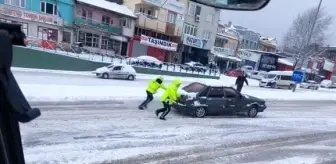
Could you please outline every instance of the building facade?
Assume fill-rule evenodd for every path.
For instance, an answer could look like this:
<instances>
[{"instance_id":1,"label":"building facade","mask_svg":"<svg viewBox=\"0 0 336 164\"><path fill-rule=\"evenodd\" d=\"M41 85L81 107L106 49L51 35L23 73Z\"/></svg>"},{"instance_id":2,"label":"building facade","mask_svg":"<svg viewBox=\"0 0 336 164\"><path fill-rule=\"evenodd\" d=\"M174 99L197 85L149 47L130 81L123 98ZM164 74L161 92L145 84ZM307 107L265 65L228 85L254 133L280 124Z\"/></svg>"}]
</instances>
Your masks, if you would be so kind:
<instances>
[{"instance_id":1,"label":"building facade","mask_svg":"<svg viewBox=\"0 0 336 164\"><path fill-rule=\"evenodd\" d=\"M152 56L162 61L171 62L180 62L180 56L178 52L178 44L181 39L181 37L183 30L183 23L185 11L185 4L181 1L188 1L186 0L124 0L124 4L131 10L135 13L138 18L136 22L133 39L129 42L130 44L128 53L128 57L148 56Z\"/></svg>"},{"instance_id":2,"label":"building facade","mask_svg":"<svg viewBox=\"0 0 336 164\"><path fill-rule=\"evenodd\" d=\"M73 0L0 0L0 21L12 23L17 23L22 24L22 30L30 39L35 40L39 40L41 45L45 43L51 48L55 48L58 42L64 42L71 43L73 40L73 33L72 26L73 16L72 12L74 7Z\"/></svg>"},{"instance_id":3,"label":"building facade","mask_svg":"<svg viewBox=\"0 0 336 164\"><path fill-rule=\"evenodd\" d=\"M75 28L75 37L77 42L83 43L84 47L91 52L99 54L113 56L111 55L116 55L127 56L128 47L128 43L133 36L133 34L136 17L132 11L127 8L127 7L111 1L99 0L76 0L74 12L74 19L73 24Z\"/></svg>"},{"instance_id":4,"label":"building facade","mask_svg":"<svg viewBox=\"0 0 336 164\"><path fill-rule=\"evenodd\" d=\"M275 38L271 38L261 37L260 39L259 50L269 52L276 52L277 40Z\"/></svg>"},{"instance_id":5,"label":"building facade","mask_svg":"<svg viewBox=\"0 0 336 164\"><path fill-rule=\"evenodd\" d=\"M239 39L239 34L235 31L231 29L226 25L219 24L218 27L214 45L211 50L211 54L215 56L215 60L218 67L220 68L221 72L222 72L227 69L236 68L237 68L239 64L242 60L236 57L235 53L236 53L238 47Z\"/></svg>"},{"instance_id":6,"label":"building facade","mask_svg":"<svg viewBox=\"0 0 336 164\"><path fill-rule=\"evenodd\" d=\"M239 48L244 49L258 50L259 49L260 39L260 34L244 27L240 26L232 26L230 21L228 25L231 27L229 28L231 28L238 32L240 36L239 43Z\"/></svg>"},{"instance_id":7,"label":"building facade","mask_svg":"<svg viewBox=\"0 0 336 164\"><path fill-rule=\"evenodd\" d=\"M191 61L199 62L205 65L215 59L211 57L209 62L209 56L211 48L213 47L215 42L218 24L220 15L220 11L212 7L207 6L189 1L185 4L187 5L184 21L182 43L182 49L181 47L182 55L182 63L185 63Z\"/></svg>"}]
</instances>

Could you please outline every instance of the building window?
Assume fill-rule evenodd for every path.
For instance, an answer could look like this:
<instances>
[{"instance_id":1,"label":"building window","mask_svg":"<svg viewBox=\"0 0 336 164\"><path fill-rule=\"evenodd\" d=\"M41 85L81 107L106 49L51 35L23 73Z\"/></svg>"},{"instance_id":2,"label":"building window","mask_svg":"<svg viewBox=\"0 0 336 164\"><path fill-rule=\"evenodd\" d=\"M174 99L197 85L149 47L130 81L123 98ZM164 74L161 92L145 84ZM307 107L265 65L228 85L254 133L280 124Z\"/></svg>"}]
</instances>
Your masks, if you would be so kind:
<instances>
[{"instance_id":1,"label":"building window","mask_svg":"<svg viewBox=\"0 0 336 164\"><path fill-rule=\"evenodd\" d=\"M175 24L177 15L176 13L172 13L170 12L168 13L167 22Z\"/></svg>"},{"instance_id":2,"label":"building window","mask_svg":"<svg viewBox=\"0 0 336 164\"><path fill-rule=\"evenodd\" d=\"M185 23L184 28L184 33L187 34L191 35L196 36L197 32L197 27L189 24Z\"/></svg>"},{"instance_id":3,"label":"building window","mask_svg":"<svg viewBox=\"0 0 336 164\"><path fill-rule=\"evenodd\" d=\"M145 8L141 7L140 7L139 11L140 13L144 13L145 15L146 11L145 13Z\"/></svg>"},{"instance_id":4,"label":"building window","mask_svg":"<svg viewBox=\"0 0 336 164\"><path fill-rule=\"evenodd\" d=\"M44 13L54 15L58 15L57 12L58 14L57 9L57 5L45 2L41 2L41 12Z\"/></svg>"},{"instance_id":5,"label":"building window","mask_svg":"<svg viewBox=\"0 0 336 164\"><path fill-rule=\"evenodd\" d=\"M193 16L195 15L196 9L196 5L190 2L189 3L188 7L189 5L188 10L188 15Z\"/></svg>"},{"instance_id":6,"label":"building window","mask_svg":"<svg viewBox=\"0 0 336 164\"><path fill-rule=\"evenodd\" d=\"M4 4L16 6L18 7L25 8L26 4L26 1L25 3L26 0L5 0L4 2L6 3Z\"/></svg>"},{"instance_id":7,"label":"building window","mask_svg":"<svg viewBox=\"0 0 336 164\"><path fill-rule=\"evenodd\" d=\"M90 19L91 21L92 17L92 11L88 10L82 9L82 18L85 19Z\"/></svg>"},{"instance_id":8,"label":"building window","mask_svg":"<svg viewBox=\"0 0 336 164\"><path fill-rule=\"evenodd\" d=\"M38 38L43 40L47 40L57 42L58 40L58 31L55 29L48 28L44 27L38 27Z\"/></svg>"},{"instance_id":9,"label":"building window","mask_svg":"<svg viewBox=\"0 0 336 164\"><path fill-rule=\"evenodd\" d=\"M71 33L66 31L63 31L62 33L63 37L62 42L69 43L71 43Z\"/></svg>"},{"instance_id":10,"label":"building window","mask_svg":"<svg viewBox=\"0 0 336 164\"><path fill-rule=\"evenodd\" d=\"M79 42L83 42L85 46L89 47L98 48L99 46L99 35L85 32L81 31L79 31L78 43Z\"/></svg>"},{"instance_id":11,"label":"building window","mask_svg":"<svg viewBox=\"0 0 336 164\"><path fill-rule=\"evenodd\" d=\"M206 21L209 22L213 23L214 18L214 14L209 13L207 16Z\"/></svg>"},{"instance_id":12,"label":"building window","mask_svg":"<svg viewBox=\"0 0 336 164\"><path fill-rule=\"evenodd\" d=\"M104 16L103 14L102 19L102 23L108 25L110 24L111 20L111 18L107 16Z\"/></svg>"},{"instance_id":13,"label":"building window","mask_svg":"<svg viewBox=\"0 0 336 164\"><path fill-rule=\"evenodd\" d=\"M122 26L128 28L132 28L132 20L128 18L124 18L122 21Z\"/></svg>"},{"instance_id":14,"label":"building window","mask_svg":"<svg viewBox=\"0 0 336 164\"><path fill-rule=\"evenodd\" d=\"M204 31L203 34L203 39L208 40L212 39L211 38L211 32L207 31Z\"/></svg>"}]
</instances>

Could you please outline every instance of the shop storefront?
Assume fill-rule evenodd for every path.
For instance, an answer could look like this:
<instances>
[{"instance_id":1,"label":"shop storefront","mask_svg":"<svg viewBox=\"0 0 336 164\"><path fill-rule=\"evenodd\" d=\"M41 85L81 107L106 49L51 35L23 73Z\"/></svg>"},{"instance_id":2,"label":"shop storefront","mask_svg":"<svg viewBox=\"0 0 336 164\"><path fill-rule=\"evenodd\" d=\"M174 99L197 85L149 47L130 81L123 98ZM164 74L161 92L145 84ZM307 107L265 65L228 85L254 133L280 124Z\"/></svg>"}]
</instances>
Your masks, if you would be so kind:
<instances>
[{"instance_id":1,"label":"shop storefront","mask_svg":"<svg viewBox=\"0 0 336 164\"><path fill-rule=\"evenodd\" d=\"M215 61L217 65L220 69L221 73L222 72L228 69L234 69L238 67L242 61L242 59L235 57L234 56L234 50L229 49L227 48L217 47L213 47L210 52L215 56Z\"/></svg>"},{"instance_id":2,"label":"shop storefront","mask_svg":"<svg viewBox=\"0 0 336 164\"><path fill-rule=\"evenodd\" d=\"M93 52L104 55L125 55L126 57L127 51L127 45L128 39L125 37L112 35L109 33L101 31L82 27L78 30L77 31L77 41L82 43L85 48L91 52Z\"/></svg>"},{"instance_id":3,"label":"shop storefront","mask_svg":"<svg viewBox=\"0 0 336 164\"><path fill-rule=\"evenodd\" d=\"M204 65L207 65L209 62L208 56L209 50L204 49L204 43L203 39L190 35L186 34L185 33L183 37L183 41L184 47L183 45L182 59L182 63L186 63L192 61L199 62Z\"/></svg>"},{"instance_id":4,"label":"shop storefront","mask_svg":"<svg viewBox=\"0 0 336 164\"><path fill-rule=\"evenodd\" d=\"M255 69L253 70L258 70L259 63L261 56L260 54L252 52L245 50L238 50L237 56L241 59L244 61L242 61L243 65L247 65L252 67Z\"/></svg>"},{"instance_id":5,"label":"shop storefront","mask_svg":"<svg viewBox=\"0 0 336 164\"><path fill-rule=\"evenodd\" d=\"M136 36L130 41L129 52L129 57L149 56L153 56L161 61L165 61L172 62L176 59L175 58L177 47L177 43L172 42L152 37L144 35L140 35L142 36Z\"/></svg>"},{"instance_id":6,"label":"shop storefront","mask_svg":"<svg viewBox=\"0 0 336 164\"><path fill-rule=\"evenodd\" d=\"M22 24L22 29L25 34L32 40L39 40L41 45L46 48L50 48L54 49L57 42L66 42L71 43L72 37L72 29L68 29L63 27L65 22L60 17L46 14L35 13L35 12L25 10L22 8L15 7L7 5L1 4L0 7L0 21L5 22Z\"/></svg>"}]
</instances>

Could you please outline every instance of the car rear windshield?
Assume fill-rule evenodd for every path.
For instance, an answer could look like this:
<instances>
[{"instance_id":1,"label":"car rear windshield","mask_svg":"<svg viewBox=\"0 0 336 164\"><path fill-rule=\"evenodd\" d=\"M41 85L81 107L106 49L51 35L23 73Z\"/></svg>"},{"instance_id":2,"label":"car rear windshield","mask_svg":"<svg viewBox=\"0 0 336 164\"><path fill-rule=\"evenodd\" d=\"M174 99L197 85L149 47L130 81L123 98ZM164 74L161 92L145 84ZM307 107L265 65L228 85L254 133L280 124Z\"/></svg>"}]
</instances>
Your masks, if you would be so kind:
<instances>
[{"instance_id":1,"label":"car rear windshield","mask_svg":"<svg viewBox=\"0 0 336 164\"><path fill-rule=\"evenodd\" d=\"M183 90L189 93L199 93L202 89L206 87L207 86L201 83L192 83L182 88Z\"/></svg>"}]
</instances>

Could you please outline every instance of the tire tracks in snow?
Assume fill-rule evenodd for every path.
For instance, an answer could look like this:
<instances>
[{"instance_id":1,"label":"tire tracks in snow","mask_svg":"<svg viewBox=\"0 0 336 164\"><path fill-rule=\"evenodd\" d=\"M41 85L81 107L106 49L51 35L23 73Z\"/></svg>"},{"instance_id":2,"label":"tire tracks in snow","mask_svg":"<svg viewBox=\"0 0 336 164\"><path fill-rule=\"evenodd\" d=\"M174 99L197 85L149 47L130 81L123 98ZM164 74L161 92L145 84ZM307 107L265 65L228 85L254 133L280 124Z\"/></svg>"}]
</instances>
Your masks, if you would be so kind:
<instances>
[{"instance_id":1,"label":"tire tracks in snow","mask_svg":"<svg viewBox=\"0 0 336 164\"><path fill-rule=\"evenodd\" d=\"M229 144L221 144L207 147L203 146L198 146L192 149L187 150L183 150L173 151L165 153L156 153L148 155L135 156L130 158L125 159L106 161L102 164L144 164L148 163L167 164L195 163L203 163L208 160L212 160L217 158L224 158L222 163L224 163L225 159L227 163L237 162L243 156L247 156L251 153L257 151L264 151L270 149L276 148L280 148L286 146L290 146L301 145L329 139L333 139L336 135L336 131L326 132L305 134L301 135L289 136L275 138L263 140L259 140L247 142L241 142Z\"/></svg>"}]
</instances>

